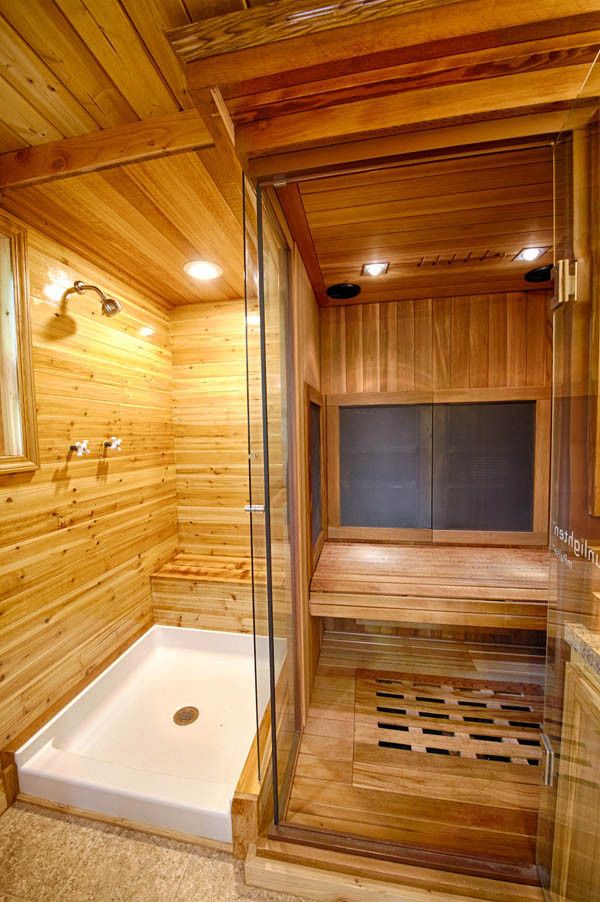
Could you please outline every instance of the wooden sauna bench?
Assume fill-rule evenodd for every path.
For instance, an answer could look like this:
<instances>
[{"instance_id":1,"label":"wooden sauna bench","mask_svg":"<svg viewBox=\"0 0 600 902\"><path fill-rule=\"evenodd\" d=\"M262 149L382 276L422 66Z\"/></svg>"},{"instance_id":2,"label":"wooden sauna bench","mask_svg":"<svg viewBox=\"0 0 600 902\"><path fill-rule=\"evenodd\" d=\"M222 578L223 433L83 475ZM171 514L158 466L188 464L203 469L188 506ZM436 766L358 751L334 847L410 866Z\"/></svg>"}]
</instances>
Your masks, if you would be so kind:
<instances>
[{"instance_id":1,"label":"wooden sauna bench","mask_svg":"<svg viewBox=\"0 0 600 902\"><path fill-rule=\"evenodd\" d=\"M212 555L178 554L153 574L151 580L155 623L167 625L239 632L253 632L251 565L249 559Z\"/></svg>"},{"instance_id":2,"label":"wooden sauna bench","mask_svg":"<svg viewBox=\"0 0 600 902\"><path fill-rule=\"evenodd\" d=\"M310 613L315 616L415 624L433 624L469 627L545 630L548 603L549 557L547 549L464 546L402 545L326 542L311 582Z\"/></svg>"}]
</instances>

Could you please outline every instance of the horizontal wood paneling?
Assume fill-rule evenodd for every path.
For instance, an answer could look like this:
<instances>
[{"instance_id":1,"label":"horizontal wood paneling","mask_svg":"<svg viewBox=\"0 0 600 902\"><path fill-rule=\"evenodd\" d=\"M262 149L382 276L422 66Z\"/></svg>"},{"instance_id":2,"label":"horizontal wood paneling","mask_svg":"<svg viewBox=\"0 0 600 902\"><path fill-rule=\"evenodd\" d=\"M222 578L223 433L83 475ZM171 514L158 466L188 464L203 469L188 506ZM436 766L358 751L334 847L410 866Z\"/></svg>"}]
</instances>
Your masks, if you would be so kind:
<instances>
[{"instance_id":1,"label":"horizontal wood paneling","mask_svg":"<svg viewBox=\"0 0 600 902\"><path fill-rule=\"evenodd\" d=\"M5 745L136 633L153 622L149 574L173 554L176 546L175 461L171 415L172 395L170 341L167 311L113 276L31 230L29 251L34 367L40 446L41 468L33 473L0 478L0 746ZM111 319L102 318L96 295L70 296L66 308L47 295L55 279L73 280L79 278L97 285L123 302L123 312ZM92 454L79 459L67 452L70 442L87 438ZM102 442L113 433L123 439L123 452L103 452ZM139 334L142 326L154 330L149 338Z\"/></svg>"},{"instance_id":2,"label":"horizontal wood paneling","mask_svg":"<svg viewBox=\"0 0 600 902\"><path fill-rule=\"evenodd\" d=\"M248 450L245 353L245 317L243 300L220 303L208 303L179 308L172 315L175 445L176 449L178 514L180 548L183 553L201 555L230 555L244 563L249 557L249 519L243 508L248 501Z\"/></svg>"},{"instance_id":3,"label":"horizontal wood paneling","mask_svg":"<svg viewBox=\"0 0 600 902\"><path fill-rule=\"evenodd\" d=\"M322 389L324 394L339 394L353 392L431 391L448 389L521 388L528 386L549 386L551 382L551 328L548 311L549 292L536 291L395 302L321 309Z\"/></svg>"}]
</instances>

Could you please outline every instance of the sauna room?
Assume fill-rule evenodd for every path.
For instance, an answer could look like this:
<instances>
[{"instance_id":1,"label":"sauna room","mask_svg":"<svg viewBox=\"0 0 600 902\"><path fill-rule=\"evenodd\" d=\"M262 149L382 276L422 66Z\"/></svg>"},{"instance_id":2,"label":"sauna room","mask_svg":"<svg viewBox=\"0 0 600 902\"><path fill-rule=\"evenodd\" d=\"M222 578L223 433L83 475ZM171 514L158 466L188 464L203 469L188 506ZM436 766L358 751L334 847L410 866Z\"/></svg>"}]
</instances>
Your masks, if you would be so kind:
<instances>
[{"instance_id":1,"label":"sauna room","mask_svg":"<svg viewBox=\"0 0 600 902\"><path fill-rule=\"evenodd\" d=\"M600 894L600 13L595 0L540 0L532 7L509 0L368 0L0 0L0 901L291 899L415 902L598 902Z\"/></svg>"}]
</instances>

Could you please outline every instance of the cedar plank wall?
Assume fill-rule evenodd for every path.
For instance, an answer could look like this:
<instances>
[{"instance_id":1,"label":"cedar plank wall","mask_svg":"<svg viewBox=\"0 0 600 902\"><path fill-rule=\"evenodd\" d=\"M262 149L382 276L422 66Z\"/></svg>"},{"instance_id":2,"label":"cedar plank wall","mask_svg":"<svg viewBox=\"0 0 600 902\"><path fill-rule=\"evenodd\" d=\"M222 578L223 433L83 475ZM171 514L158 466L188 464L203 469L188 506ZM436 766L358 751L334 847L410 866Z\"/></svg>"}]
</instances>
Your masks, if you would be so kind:
<instances>
[{"instance_id":1,"label":"cedar plank wall","mask_svg":"<svg viewBox=\"0 0 600 902\"><path fill-rule=\"evenodd\" d=\"M460 388L550 386L552 373L552 338L549 306L552 293L546 290L329 307L321 309L321 366L323 394ZM455 628L415 629L343 619L325 618L325 628L346 631L505 642L510 640L506 629L496 635L489 631L459 630ZM544 643L541 634L515 630L509 632L515 642Z\"/></svg>"},{"instance_id":2,"label":"cedar plank wall","mask_svg":"<svg viewBox=\"0 0 600 902\"><path fill-rule=\"evenodd\" d=\"M0 748L35 721L80 680L98 670L109 657L153 622L149 574L174 554L177 540L171 370L168 311L34 230L28 230L34 365L42 469L32 473L0 477L0 498ZM71 283L78 277L97 285L123 301L124 311L111 319L101 317L98 299L92 294L70 296L67 315L61 314L58 302L47 299L43 291L54 271L63 270ZM100 456L101 442L113 433L123 438L123 452ZM85 458L67 457L69 443L87 437L92 453ZM150 339L139 336L142 325L155 329Z\"/></svg>"},{"instance_id":3,"label":"cedar plank wall","mask_svg":"<svg viewBox=\"0 0 600 902\"><path fill-rule=\"evenodd\" d=\"M174 421L176 449L179 550L185 554L231 557L246 563L250 557L249 519L243 508L249 502L244 300L233 301L209 302L175 308L171 315L174 391Z\"/></svg>"},{"instance_id":4,"label":"cedar plank wall","mask_svg":"<svg viewBox=\"0 0 600 902\"><path fill-rule=\"evenodd\" d=\"M501 387L550 386L552 345L549 312L550 291L531 291L335 307L323 308L321 314L322 390L324 394L363 392Z\"/></svg>"}]
</instances>

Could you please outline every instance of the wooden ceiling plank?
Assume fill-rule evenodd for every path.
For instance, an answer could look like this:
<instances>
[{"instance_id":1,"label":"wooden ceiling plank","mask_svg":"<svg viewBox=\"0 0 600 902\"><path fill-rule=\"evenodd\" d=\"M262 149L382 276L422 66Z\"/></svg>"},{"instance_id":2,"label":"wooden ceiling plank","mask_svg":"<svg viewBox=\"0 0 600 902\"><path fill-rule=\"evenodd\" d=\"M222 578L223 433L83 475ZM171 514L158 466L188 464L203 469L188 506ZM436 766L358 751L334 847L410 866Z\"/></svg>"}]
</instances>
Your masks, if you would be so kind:
<instances>
[{"instance_id":1,"label":"wooden ceiling plank","mask_svg":"<svg viewBox=\"0 0 600 902\"><path fill-rule=\"evenodd\" d=\"M566 11L564 0L540 0L535 4L523 4L515 0L503 0L503 4L490 8L489 0L462 0L436 9L434 16L427 10L387 17L384 29L377 21L337 29L334 37L328 31L269 43L269 53L264 52L264 47L251 47L187 63L189 87L192 92L197 88L229 85L238 82L242 72L245 81L287 73L291 70L304 70L304 75L295 76L300 80L316 80L363 69L376 69L399 61L398 50L411 48L411 59L434 58L485 47L516 43L521 39L531 40L557 33L575 34L600 28L600 14L595 0L570 0ZM169 39L177 41L177 34Z\"/></svg>"},{"instance_id":2,"label":"wooden ceiling plank","mask_svg":"<svg viewBox=\"0 0 600 902\"><path fill-rule=\"evenodd\" d=\"M170 293L162 293L155 269L153 279L148 278L148 259L137 255L125 236L125 240L112 225L110 220L106 221L96 213L96 207L86 211L84 230L82 220L78 213L81 199L79 195L75 206L70 192L62 190L59 197L50 184L32 187L4 198L3 204L9 211L62 245L110 272L150 298L167 306L187 302L187 298L181 295L172 287Z\"/></svg>"},{"instance_id":3,"label":"wooden ceiling plank","mask_svg":"<svg viewBox=\"0 0 600 902\"><path fill-rule=\"evenodd\" d=\"M28 142L14 131L5 123L0 120L0 154L14 149L29 146Z\"/></svg>"},{"instance_id":4,"label":"wooden ceiling plank","mask_svg":"<svg viewBox=\"0 0 600 902\"><path fill-rule=\"evenodd\" d=\"M466 220L472 210L513 205L519 202L523 194L521 186L513 187L509 185L503 187L489 190L483 189L469 193L450 196L442 195L420 198L417 204L414 200L396 201L390 203L366 204L359 207L348 208L343 219L344 224L349 225L362 222L374 222L418 214L433 214L438 215L460 211ZM335 210L306 214L310 229L324 227L339 227L342 220ZM530 187L531 196L539 203L552 200L552 184L544 182Z\"/></svg>"},{"instance_id":5,"label":"wooden ceiling plank","mask_svg":"<svg viewBox=\"0 0 600 902\"><path fill-rule=\"evenodd\" d=\"M212 146L212 138L197 111L191 110L160 117L154 117L143 122L124 125L78 137L63 140L6 154L0 155L0 189L29 185L61 177L71 176L151 158Z\"/></svg>"},{"instance_id":6,"label":"wooden ceiling plank","mask_svg":"<svg viewBox=\"0 0 600 902\"><path fill-rule=\"evenodd\" d=\"M419 241L393 244L374 241L365 242L356 248L352 247L336 252L317 249L321 267L323 271L341 268L345 265L354 266L361 266L369 260L393 261L397 263L408 262L422 255L424 246L435 247L436 252L454 254L461 258L470 252L476 255L495 250L514 256L525 246L551 247L553 238L551 227L545 231L532 229L523 224L509 233L499 232L493 236L487 233L483 236L448 237L425 234Z\"/></svg>"},{"instance_id":7,"label":"wooden ceiling plank","mask_svg":"<svg viewBox=\"0 0 600 902\"><path fill-rule=\"evenodd\" d=\"M381 168L373 168L356 172L304 180L298 184L305 203L313 196L335 190L360 187L385 185L403 181L440 176L444 174L452 176L471 171L475 166L478 172L491 171L501 168L510 170L514 167L520 167L526 164L545 164L552 160L547 142L543 145L509 150L501 149L497 151L478 155L475 163L472 155L456 156L450 158L401 162Z\"/></svg>"},{"instance_id":8,"label":"wooden ceiling plank","mask_svg":"<svg viewBox=\"0 0 600 902\"><path fill-rule=\"evenodd\" d=\"M141 119L168 113L178 109L178 104L158 72L144 45L117 0L105 0L101 3L96 3L91 0L55 0L67 20L71 23L123 96Z\"/></svg>"},{"instance_id":9,"label":"wooden ceiling plank","mask_svg":"<svg viewBox=\"0 0 600 902\"><path fill-rule=\"evenodd\" d=\"M468 152L481 152L486 144L496 149L495 145L502 141L504 147L511 141L527 140L558 133L566 120L566 112L562 110L526 114L466 123L446 125L421 131L406 131L400 135L373 138L267 155L249 161L249 172L256 180L266 180L273 176L293 178L298 175L308 179L313 172L343 170L355 165L368 166L379 166L386 162L404 157L429 156L435 152L453 156L463 156Z\"/></svg>"},{"instance_id":10,"label":"wooden ceiling plank","mask_svg":"<svg viewBox=\"0 0 600 902\"><path fill-rule=\"evenodd\" d=\"M51 0L39 0L35 3L15 3L8 0L0 0L0 11L27 43L78 101L96 123L103 128L138 120L138 116L104 71L77 32Z\"/></svg>"},{"instance_id":11,"label":"wooden ceiling plank","mask_svg":"<svg viewBox=\"0 0 600 902\"><path fill-rule=\"evenodd\" d=\"M0 74L65 137L78 135L98 129L97 123L65 87L45 63L29 46L6 19L0 19Z\"/></svg>"},{"instance_id":12,"label":"wooden ceiling plank","mask_svg":"<svg viewBox=\"0 0 600 902\"><path fill-rule=\"evenodd\" d=\"M422 177L417 167L413 168L414 178L401 181L392 181L379 184L353 187L349 189L345 186L338 190L332 189L327 192L307 195L301 192L307 215L321 211L332 210L340 211L341 218L346 208L376 203L380 200L388 202L412 199L417 207L421 197L438 196L441 192L448 196L468 194L481 186L488 190L498 187L502 187L509 183L514 187L522 187L524 194L530 185L538 185L542 182L552 183L552 162L549 158L544 165L538 164L524 165L512 168L508 167L479 171L475 166L470 172L431 174Z\"/></svg>"},{"instance_id":13,"label":"wooden ceiling plank","mask_svg":"<svg viewBox=\"0 0 600 902\"><path fill-rule=\"evenodd\" d=\"M6 126L18 134L20 138L28 144L34 145L46 143L61 138L61 132L48 120L24 97L8 82L0 75L0 107L2 120Z\"/></svg>"},{"instance_id":14,"label":"wooden ceiling plank","mask_svg":"<svg viewBox=\"0 0 600 902\"><path fill-rule=\"evenodd\" d=\"M131 176L160 207L176 226L187 235L189 241L197 247L199 257L215 261L224 268L224 279L233 290L232 297L243 297L243 235L241 226L212 181L197 155L191 155L160 159L141 165L134 165L131 169Z\"/></svg>"},{"instance_id":15,"label":"wooden ceiling plank","mask_svg":"<svg viewBox=\"0 0 600 902\"><path fill-rule=\"evenodd\" d=\"M314 293L319 303L326 301L325 286L319 262L316 254L312 237L306 216L300 193L296 184L285 186L277 188L277 196L301 256Z\"/></svg>"},{"instance_id":16,"label":"wooden ceiling plank","mask_svg":"<svg viewBox=\"0 0 600 902\"><path fill-rule=\"evenodd\" d=\"M241 155L252 157L265 153L282 152L321 142L350 140L360 134L365 137L403 126L407 126L464 116L466 110L471 118L480 114L528 107L534 98L536 104L571 100L576 97L589 70L587 64L481 80L463 85L457 91L455 86L445 86L400 93L396 95L344 104L329 109L298 113L241 127L237 131L237 143Z\"/></svg>"},{"instance_id":17,"label":"wooden ceiling plank","mask_svg":"<svg viewBox=\"0 0 600 902\"><path fill-rule=\"evenodd\" d=\"M168 30L188 23L187 14L182 4L157 0L121 0L123 7L152 57L157 68L167 83L182 109L192 108L194 103L187 90L187 81L183 67L175 55L165 35Z\"/></svg>"},{"instance_id":18,"label":"wooden ceiling plank","mask_svg":"<svg viewBox=\"0 0 600 902\"><path fill-rule=\"evenodd\" d=\"M531 222L537 227L546 222L547 218L551 214L550 201L542 206L536 199L534 203L527 205L474 209L469 211L468 220L465 220L464 211L447 211L441 220L438 213L430 214L414 215L385 220L376 223L368 222L352 223L351 234L341 234L340 224L312 230L316 248L321 248L325 242L327 247L336 246L336 242L351 242L374 236L379 240L384 237L394 238L405 234L408 240L412 240L413 234L431 232L435 234L443 227L458 235L467 235L490 228L490 224L496 223L503 227L507 224L526 221Z\"/></svg>"}]
</instances>

